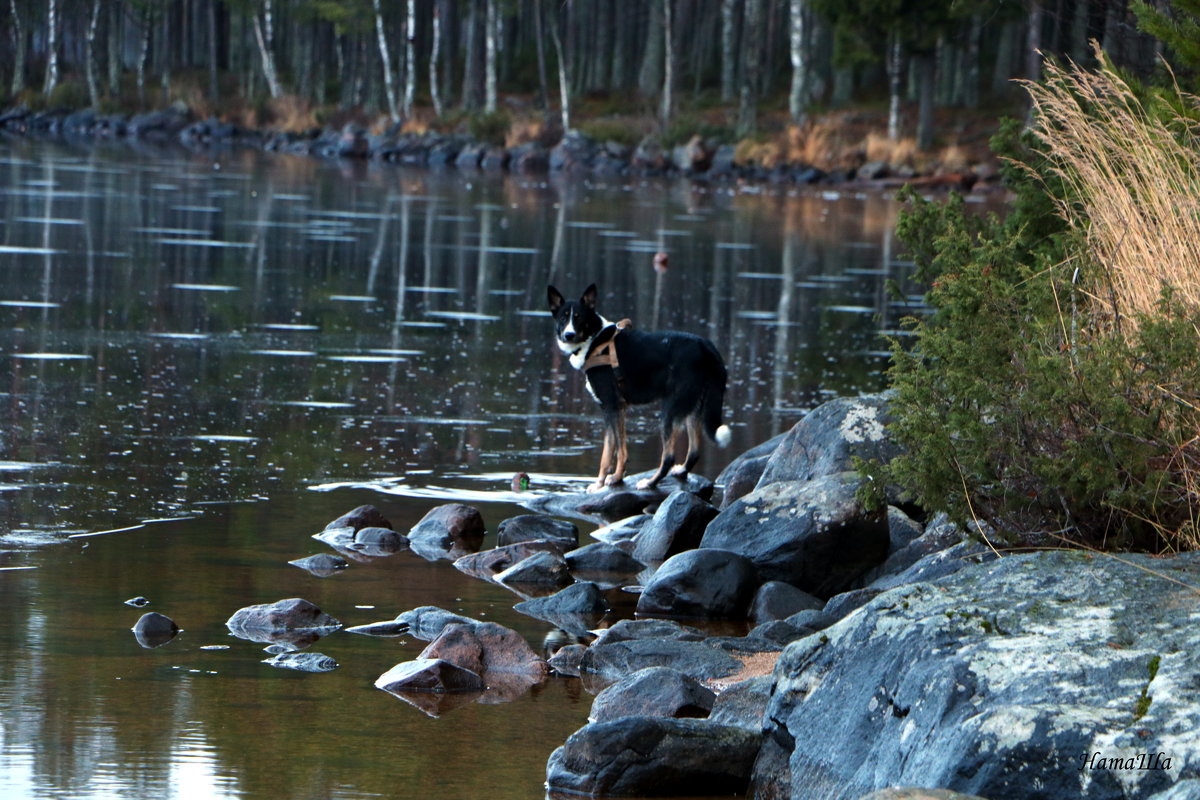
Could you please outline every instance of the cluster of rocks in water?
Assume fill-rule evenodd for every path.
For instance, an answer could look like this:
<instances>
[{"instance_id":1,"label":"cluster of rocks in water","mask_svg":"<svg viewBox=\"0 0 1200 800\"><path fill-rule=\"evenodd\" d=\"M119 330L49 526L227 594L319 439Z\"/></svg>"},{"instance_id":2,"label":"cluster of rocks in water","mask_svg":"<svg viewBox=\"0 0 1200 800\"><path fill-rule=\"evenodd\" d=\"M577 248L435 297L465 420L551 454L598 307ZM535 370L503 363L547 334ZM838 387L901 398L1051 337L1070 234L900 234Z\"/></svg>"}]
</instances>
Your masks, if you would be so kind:
<instances>
[{"instance_id":1,"label":"cluster of rocks in water","mask_svg":"<svg viewBox=\"0 0 1200 800\"><path fill-rule=\"evenodd\" d=\"M823 170L810 164L784 163L771 167L738 161L735 145L707 140L696 134L685 144L666 148L652 135L632 147L612 141L599 142L574 129L563 131L549 126L542 139L508 147L487 144L462 133L403 132L398 124L377 135L353 124L339 129L315 128L299 133L252 129L214 118L197 119L185 105L177 103L165 109L131 115L59 108L36 112L20 106L0 112L0 133L27 136L58 137L75 141L122 141L180 145L195 151L239 147L330 159L359 159L421 167L531 174L551 172L612 177L682 175L700 181L733 181L787 185L836 185L851 182L887 188L907 184L937 188L969 189L998 184L998 171L983 163L953 174L919 175L907 167L872 161L853 169Z\"/></svg>"},{"instance_id":2,"label":"cluster of rocks in water","mask_svg":"<svg viewBox=\"0 0 1200 800\"><path fill-rule=\"evenodd\" d=\"M457 503L437 507L407 533L400 533L371 505L357 508L314 536L336 550L291 563L326 576L356 561L410 550L428 559L449 559L465 574L504 585L521 597L515 609L554 626L539 651L515 630L428 605L349 631L369 635L406 635L429 643L419 655L382 673L374 685L435 716L480 699L510 700L542 681L576 677L595 695L588 721L548 759L546 784L552 795L641 796L745 794L767 799L965 800L973 798L1141 798L1175 800L1200 796L1200 741L1193 735L1200 699L1200 555L1163 558L1049 550L1005 555L941 517L924 519L894 487L885 487L886 511L863 506L855 459L889 460L899 452L887 435L888 397L877 395L833 400L817 408L787 432L735 459L715 484L694 475L666 491L613 488L597 494L530 493L524 513L499 524L494 548L479 550L487 530L477 509ZM277 647L271 665L317 672L337 667L327 656L299 651L341 625L301 598L239 610L227 623L234 634ZM570 520L606 523L590 534L598 541L579 547L579 527Z\"/></svg>"}]
</instances>

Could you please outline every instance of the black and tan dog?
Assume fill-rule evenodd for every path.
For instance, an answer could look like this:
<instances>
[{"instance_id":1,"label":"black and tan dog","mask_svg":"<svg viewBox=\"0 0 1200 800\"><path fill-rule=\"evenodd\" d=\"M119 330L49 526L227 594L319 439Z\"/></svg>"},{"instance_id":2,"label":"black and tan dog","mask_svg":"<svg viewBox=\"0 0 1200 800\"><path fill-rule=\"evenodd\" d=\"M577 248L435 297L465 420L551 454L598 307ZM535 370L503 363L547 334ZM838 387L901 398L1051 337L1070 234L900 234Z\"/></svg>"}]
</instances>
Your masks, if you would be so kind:
<instances>
[{"instance_id":1,"label":"black and tan dog","mask_svg":"<svg viewBox=\"0 0 1200 800\"><path fill-rule=\"evenodd\" d=\"M700 457L702 433L724 447L731 438L730 429L720 422L727 375L721 356L711 341L691 334L678 332L642 332L629 325L627 319L614 324L596 312L597 289L594 284L587 288L579 301L568 301L552 286L548 287L549 309L555 320L557 344L574 367L584 372L589 393L601 404L605 423L605 437L599 474L589 492L623 482L627 458L625 423L626 406L661 402L662 459L656 474L638 483L639 490L652 487L668 474L685 477ZM686 432L687 449L681 464L676 464L678 450L682 450L680 435Z\"/></svg>"}]
</instances>

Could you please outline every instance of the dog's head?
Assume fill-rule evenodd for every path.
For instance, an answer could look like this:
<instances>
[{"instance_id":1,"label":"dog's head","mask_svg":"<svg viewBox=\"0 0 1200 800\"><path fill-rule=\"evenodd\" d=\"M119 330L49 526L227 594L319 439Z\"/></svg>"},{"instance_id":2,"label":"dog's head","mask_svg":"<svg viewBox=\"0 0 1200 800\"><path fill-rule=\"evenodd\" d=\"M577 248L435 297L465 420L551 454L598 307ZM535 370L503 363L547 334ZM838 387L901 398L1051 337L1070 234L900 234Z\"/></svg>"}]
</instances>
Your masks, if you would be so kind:
<instances>
[{"instance_id":1,"label":"dog's head","mask_svg":"<svg viewBox=\"0 0 1200 800\"><path fill-rule=\"evenodd\" d=\"M604 326L604 320L596 310L597 287L593 283L585 290L579 301L567 301L555 287L548 285L548 298L550 311L555 320L556 330L556 339L561 350L566 353L573 353L597 335Z\"/></svg>"}]
</instances>

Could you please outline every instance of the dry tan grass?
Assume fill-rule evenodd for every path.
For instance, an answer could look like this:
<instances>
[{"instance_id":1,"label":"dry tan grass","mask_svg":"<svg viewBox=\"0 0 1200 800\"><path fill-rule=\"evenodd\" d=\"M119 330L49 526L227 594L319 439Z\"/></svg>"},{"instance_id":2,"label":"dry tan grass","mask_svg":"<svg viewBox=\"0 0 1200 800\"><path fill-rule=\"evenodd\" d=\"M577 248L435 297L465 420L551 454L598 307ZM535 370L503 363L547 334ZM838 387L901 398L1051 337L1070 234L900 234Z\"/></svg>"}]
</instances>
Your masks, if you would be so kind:
<instances>
[{"instance_id":1,"label":"dry tan grass","mask_svg":"<svg viewBox=\"0 0 1200 800\"><path fill-rule=\"evenodd\" d=\"M872 131L867 134L863 143L863 148L867 162L881 162L894 166L913 165L919 152L914 137L904 137L894 140L890 139L885 133Z\"/></svg>"},{"instance_id":2,"label":"dry tan grass","mask_svg":"<svg viewBox=\"0 0 1200 800\"><path fill-rule=\"evenodd\" d=\"M1106 284L1095 292L1099 304L1111 319L1129 320L1131 314L1154 312L1165 286L1190 308L1200 308L1200 144L1183 119L1165 121L1149 113L1124 81L1108 67L1096 71L1047 63L1044 84L1026 84L1036 107L1038 149L1049 159L1078 202L1064 203L1059 210L1068 223L1085 234L1092 259L1102 267ZM1181 101L1200 108L1195 98L1179 96Z\"/></svg>"}]
</instances>

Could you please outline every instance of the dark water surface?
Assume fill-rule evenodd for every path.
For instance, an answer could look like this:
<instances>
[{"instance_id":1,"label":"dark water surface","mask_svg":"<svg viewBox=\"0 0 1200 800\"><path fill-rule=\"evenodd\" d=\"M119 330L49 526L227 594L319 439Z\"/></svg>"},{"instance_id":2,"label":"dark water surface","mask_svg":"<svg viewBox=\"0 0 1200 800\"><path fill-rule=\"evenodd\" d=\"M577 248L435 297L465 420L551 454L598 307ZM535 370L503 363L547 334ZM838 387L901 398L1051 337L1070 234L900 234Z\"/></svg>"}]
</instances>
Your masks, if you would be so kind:
<instances>
[{"instance_id":1,"label":"dark water surface","mask_svg":"<svg viewBox=\"0 0 1200 800\"><path fill-rule=\"evenodd\" d=\"M431 603L508 624L538 645L549 627L512 611L514 594L406 553L359 564L321 579L286 563L326 549L310 535L360 502L376 504L402 532L441 501L459 500L479 506L489 527L520 512L508 487L513 471L530 472L535 491L581 485L595 469L597 422L581 382L555 353L544 299L548 281L572 297L595 280L606 317L697 332L715 340L731 368L727 407L735 442L726 452L710 448L698 470L713 477L734 454L783 430L827 396L880 388L881 338L909 308L884 290L911 270L891 252L895 205L888 198L816 192L792 197L652 182L625 184L429 172L246 154L201 157L0 143L0 798L540 798L548 753L585 721L592 694L576 679L553 678L512 702L471 703L435 718L371 686L378 674L420 652L423 642L335 634L311 646L340 664L332 673L307 674L266 666L262 646L230 637L223 623L239 607L299 595L351 626L386 618ZM141 648L128 629L148 609L169 615L185 630L160 649ZM642 413L631 427L632 469L650 469L657 456L652 416ZM665 274L650 266L659 249L671 256ZM122 603L137 594L152 601L144 610Z\"/></svg>"}]
</instances>

